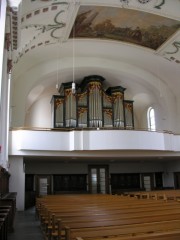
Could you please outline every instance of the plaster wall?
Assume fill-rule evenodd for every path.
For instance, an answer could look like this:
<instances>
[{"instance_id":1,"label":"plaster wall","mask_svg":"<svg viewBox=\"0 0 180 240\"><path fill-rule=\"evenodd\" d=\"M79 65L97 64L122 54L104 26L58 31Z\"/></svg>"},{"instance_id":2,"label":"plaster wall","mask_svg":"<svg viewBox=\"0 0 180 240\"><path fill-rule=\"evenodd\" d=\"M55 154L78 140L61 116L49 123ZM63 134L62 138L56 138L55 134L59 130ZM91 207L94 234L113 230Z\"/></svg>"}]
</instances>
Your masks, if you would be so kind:
<instances>
[{"instance_id":1,"label":"plaster wall","mask_svg":"<svg viewBox=\"0 0 180 240\"><path fill-rule=\"evenodd\" d=\"M24 205L25 187L25 176L23 158L21 157L10 157L9 162L9 166L10 166L9 170L10 174L9 189L10 192L17 192L16 205L18 211L23 211L24 209Z\"/></svg>"},{"instance_id":2,"label":"plaster wall","mask_svg":"<svg viewBox=\"0 0 180 240\"><path fill-rule=\"evenodd\" d=\"M19 74L18 79L15 79L14 89L13 96L13 102L15 106L13 110L12 119L12 126L17 127L21 127L25 125L25 118L28 125L36 127L49 127L49 123L51 122L51 114L49 114L48 119L45 123L43 119L44 117L43 113L49 113L49 103L47 103L47 99L45 100L47 104L46 109L38 108L42 106L41 98L45 91L49 89L53 83L55 87L56 79L55 74L57 71L57 62L54 60L49 60L31 68L25 73ZM177 115L175 105L175 100L173 96L170 91L166 91L166 86L161 82L162 89L161 90L161 95L159 92L159 79L153 75L146 71L130 64L125 63L121 62L121 63L111 59L100 59L91 57L87 58L83 57L79 58L77 56L76 63L77 68L75 72L78 72L78 67L85 68L88 66L99 68L102 71L109 71L109 74L118 74L119 70L123 72L123 74L127 74L127 79L133 77L137 79L136 85L141 86L141 81L145 81L143 83L144 88L146 88L146 95L149 95L150 103L146 102L146 106L138 107L137 106L135 114L137 119L137 123L140 128L146 127L145 124L145 118L144 111L142 114L142 107L144 108L155 104L158 106L157 111L159 114L161 108L166 109L166 111L163 116L157 116L157 128L160 130L170 130L174 131L174 122ZM28 97L31 92L35 88L41 89L36 94L34 104L29 113L29 120L26 114L26 108L28 101ZM69 71L72 66L72 59L67 57L67 58L62 59L61 68L63 72ZM164 115L166 116L166 123L164 124L161 119L164 119ZM138 93L132 93L131 96L134 100L134 96ZM72 76L69 76L69 81L72 81ZM34 115L39 111L38 117ZM50 100L53 95L49 95ZM129 83L129 89L131 86L129 81ZM141 103L143 103L143 99L141 99ZM144 121L141 124L141 119ZM45 106L45 101L43 106ZM151 100L154 99L154 102Z\"/></svg>"}]
</instances>

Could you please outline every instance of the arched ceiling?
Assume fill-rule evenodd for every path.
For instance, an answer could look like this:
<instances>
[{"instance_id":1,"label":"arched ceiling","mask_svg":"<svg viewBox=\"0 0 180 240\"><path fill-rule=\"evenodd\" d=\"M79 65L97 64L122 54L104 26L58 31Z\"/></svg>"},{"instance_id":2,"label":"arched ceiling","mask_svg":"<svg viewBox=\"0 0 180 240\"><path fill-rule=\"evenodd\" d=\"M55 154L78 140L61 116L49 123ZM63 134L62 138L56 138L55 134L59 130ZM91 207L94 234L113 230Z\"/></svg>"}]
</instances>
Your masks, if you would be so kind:
<instances>
[{"instance_id":1,"label":"arched ceiling","mask_svg":"<svg viewBox=\"0 0 180 240\"><path fill-rule=\"evenodd\" d=\"M180 0L174 0L172 1L166 0L62 0L22 0L19 6L16 19L14 18L13 24L17 24L17 32L12 30L13 36L13 69L12 74L14 81L17 81L29 71L44 63L54 63L54 67L48 70L46 76L42 71L42 76L37 80L37 84L30 92L27 105L30 106L38 97L45 90L54 88L57 83L72 81L73 67L75 72L75 81L81 81L85 76L97 74L102 76L108 81L107 85L121 85L127 88L129 96L140 102L141 95L145 97L145 103L152 101L148 96L147 91L161 94L166 88L171 89L173 95L178 97L180 85Z\"/></svg>"}]
</instances>

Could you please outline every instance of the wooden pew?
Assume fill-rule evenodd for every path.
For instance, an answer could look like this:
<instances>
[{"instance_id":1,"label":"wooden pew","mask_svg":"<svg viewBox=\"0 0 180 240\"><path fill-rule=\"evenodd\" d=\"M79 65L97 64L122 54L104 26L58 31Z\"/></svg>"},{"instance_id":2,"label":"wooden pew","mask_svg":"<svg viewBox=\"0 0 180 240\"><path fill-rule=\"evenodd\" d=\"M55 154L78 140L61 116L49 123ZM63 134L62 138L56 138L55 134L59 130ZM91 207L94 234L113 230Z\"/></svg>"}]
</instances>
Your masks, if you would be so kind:
<instances>
[{"instance_id":1,"label":"wooden pew","mask_svg":"<svg viewBox=\"0 0 180 240\"><path fill-rule=\"evenodd\" d=\"M156 233L152 233L144 234L136 236L128 236L124 237L120 236L114 237L113 236L108 238L108 240L179 240L180 238L180 231L178 230L175 230L168 232L169 231L165 232L165 231L158 233L160 232ZM83 238L79 237L77 237L76 240L83 240Z\"/></svg>"},{"instance_id":2,"label":"wooden pew","mask_svg":"<svg viewBox=\"0 0 180 240\"><path fill-rule=\"evenodd\" d=\"M52 214L52 217L47 221L46 226L47 227L44 227L46 234L48 231L48 235L51 235L51 231L53 232L52 228L53 229L57 229L57 227L53 225L53 223L57 225L58 218L62 220L62 226L68 225L69 226L74 228L87 227L85 226L91 227L98 226L96 225L103 226L116 225L116 224L120 225L125 224L130 224L144 222L152 221L171 220L180 219L180 212L175 210L170 211L169 209L166 213L166 211L156 212L158 211L151 212L145 213L147 212L141 212L141 214L135 213L126 213L118 215L120 214L113 213L107 216L105 215L87 216L89 215L85 216L83 212L81 216L79 215L78 217L72 216L63 216L55 214ZM55 216L55 220L53 222L52 220L53 216Z\"/></svg>"},{"instance_id":3,"label":"wooden pew","mask_svg":"<svg viewBox=\"0 0 180 240\"><path fill-rule=\"evenodd\" d=\"M74 207L70 207L64 211L64 209L59 209L56 205L56 208L50 207L48 207L47 211L43 212L42 219L44 216L44 219L50 217L48 216L49 212L53 213L60 217L80 217L85 215L83 214L89 215L87 216L92 216L92 214L97 217L102 216L107 216L121 214L121 216L124 212L125 214L129 213L133 213L139 215L144 212L149 213L157 212L172 211L179 212L180 210L180 205L179 203L169 204L171 203L164 204L166 203L162 204L158 203L160 204L154 205L147 204L140 206L142 205L138 205L134 204L134 208L133 206L129 207L127 206L119 207L111 209L101 208L98 210L97 208L95 211L87 209L82 208L78 209L74 209Z\"/></svg>"},{"instance_id":4,"label":"wooden pew","mask_svg":"<svg viewBox=\"0 0 180 240\"><path fill-rule=\"evenodd\" d=\"M79 237L85 240L94 240L112 237L118 237L118 239L123 239L123 237L130 236L137 236L143 234L149 234L161 232L161 233L169 231L179 230L180 222L180 220L172 220L170 221L163 221L151 223L146 223L126 225L119 226L99 227L88 228L72 229L68 227L65 228L66 234L66 240L71 240L79 238Z\"/></svg>"},{"instance_id":5,"label":"wooden pew","mask_svg":"<svg viewBox=\"0 0 180 240\"><path fill-rule=\"evenodd\" d=\"M62 209L62 211L66 212L67 210L71 208L71 211L75 211L79 208L86 207L86 209L88 208L89 210L93 209L94 211L96 206L98 210L99 208L99 204L96 203L95 205L90 205L90 203L85 204L77 203L77 205L73 202L64 203L61 205L58 199L58 203L53 200L47 203L43 202L39 208L39 212L40 211L44 208L55 208ZM135 204L141 206L139 207L146 205L146 206L150 205L152 206L161 205L163 204L162 200L161 202L157 202L150 200L146 202L147 201L142 201L134 199L128 199L128 198L122 201L112 202L108 203L110 204L104 203L106 204L100 203L101 208L102 207L105 206L106 209L119 208L133 208L134 203ZM179 205L178 203L175 204ZM170 204L171 206L171 203Z\"/></svg>"},{"instance_id":6,"label":"wooden pew","mask_svg":"<svg viewBox=\"0 0 180 240\"><path fill-rule=\"evenodd\" d=\"M4 208L9 209L9 216L8 231L10 232L14 231L14 221L16 210L16 193L8 193L4 195L0 200L0 208Z\"/></svg>"},{"instance_id":7,"label":"wooden pew","mask_svg":"<svg viewBox=\"0 0 180 240\"><path fill-rule=\"evenodd\" d=\"M79 220L77 218L73 219L64 219L62 220L58 218L58 216L53 215L57 220L54 219L54 223L58 222L57 223L59 227L60 225L60 229L58 229L57 225L55 225L51 228L49 228L49 239L51 239L51 236L55 236L60 238L62 235L61 231L67 227L67 226L72 229L81 229L86 228L91 229L89 228L105 227L109 227L114 226L119 227L125 225L141 224L148 223L154 223L164 221L169 221L180 220L180 218L179 213L169 214L164 213L164 215L154 215L141 217L132 215L124 216L126 217L123 216L118 219L113 219L115 218L109 219L100 219L93 221L92 218L90 220L87 216Z\"/></svg>"},{"instance_id":8,"label":"wooden pew","mask_svg":"<svg viewBox=\"0 0 180 240\"><path fill-rule=\"evenodd\" d=\"M124 237L118 240L177 240L179 240L180 238L180 231L178 230L174 230L176 231L166 232L157 233L147 234L143 234L142 236L138 236ZM115 238L110 239L112 240L117 240L119 239L118 238L119 237Z\"/></svg>"},{"instance_id":9,"label":"wooden pew","mask_svg":"<svg viewBox=\"0 0 180 240\"><path fill-rule=\"evenodd\" d=\"M180 190L156 190L154 191L149 191L133 192L126 192L125 195L132 197L148 199L156 199L154 200L162 199L166 201L171 200L176 200L180 199Z\"/></svg>"},{"instance_id":10,"label":"wooden pew","mask_svg":"<svg viewBox=\"0 0 180 240\"><path fill-rule=\"evenodd\" d=\"M3 213L7 214L7 231L10 232L11 230L11 214L12 210L11 206L0 206L0 214Z\"/></svg>"},{"instance_id":11,"label":"wooden pew","mask_svg":"<svg viewBox=\"0 0 180 240\"><path fill-rule=\"evenodd\" d=\"M1 238L0 239L5 240L7 240L8 226L8 214L6 213L0 213L0 234Z\"/></svg>"},{"instance_id":12,"label":"wooden pew","mask_svg":"<svg viewBox=\"0 0 180 240\"><path fill-rule=\"evenodd\" d=\"M60 239L63 235L61 234L63 229L66 229L65 233L67 239L71 238L74 239L77 237L87 238L86 234L88 233L90 238L92 231L102 232L102 235L92 236L93 238L114 237L110 235L104 236L103 233L107 234L107 229L111 229L111 233L116 232L115 236L119 238L129 235L144 234L152 232L156 233L160 231L163 232L160 223L162 224L166 223L171 232L177 229L177 221L180 221L180 204L176 202L170 203L166 203L163 201L135 200L133 201L126 198L120 200L116 198L97 197L83 196L73 199L73 197L69 199L66 197L52 197L54 196L42 200L43 206L46 210L53 218L48 216L48 219L43 216L46 221L49 230L47 235L49 239ZM122 230L123 226L126 230L126 232L117 233L117 228ZM144 231L140 227L141 225L145 226ZM157 222L159 229L155 229ZM134 230L129 232L128 228L132 229ZM65 201L64 205L59 203ZM134 232L137 226L138 231ZM170 224L172 221L175 225ZM132 207L133 203L135 207ZM153 226L149 224L154 224Z\"/></svg>"},{"instance_id":13,"label":"wooden pew","mask_svg":"<svg viewBox=\"0 0 180 240\"><path fill-rule=\"evenodd\" d=\"M4 168L1 165L0 168L0 240L6 240L9 231L13 231L13 227L14 217L16 209L16 193L9 193L9 179L10 175L8 171Z\"/></svg>"},{"instance_id":14,"label":"wooden pew","mask_svg":"<svg viewBox=\"0 0 180 240\"><path fill-rule=\"evenodd\" d=\"M6 221L4 217L0 217L0 239L5 240L7 239L6 234L6 230L5 221Z\"/></svg>"}]
</instances>

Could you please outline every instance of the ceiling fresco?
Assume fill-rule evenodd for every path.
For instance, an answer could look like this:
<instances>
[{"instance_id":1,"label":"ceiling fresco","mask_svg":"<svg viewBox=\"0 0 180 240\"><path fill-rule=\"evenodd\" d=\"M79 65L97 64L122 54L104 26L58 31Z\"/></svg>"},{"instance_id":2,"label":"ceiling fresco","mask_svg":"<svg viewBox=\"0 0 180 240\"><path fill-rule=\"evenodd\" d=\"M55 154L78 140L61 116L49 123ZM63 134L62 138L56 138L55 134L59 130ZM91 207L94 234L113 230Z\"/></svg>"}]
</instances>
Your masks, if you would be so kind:
<instances>
[{"instance_id":1,"label":"ceiling fresco","mask_svg":"<svg viewBox=\"0 0 180 240\"><path fill-rule=\"evenodd\" d=\"M62 43L71 42L72 34L71 30L73 25L75 26L73 33L77 40L107 40L119 42L121 44L131 44L132 47L141 47L141 49L146 51L153 50L153 53L163 58L176 64L180 62L180 29L179 12L180 0L121 0L115 1L103 0L98 2L98 0L73 0L69 1L63 0L33 0L29 1L23 0L19 8L10 8L8 13L12 15L12 41L14 53L13 54L13 64L16 65L24 57L40 48L44 50L50 46Z\"/></svg>"},{"instance_id":2,"label":"ceiling fresco","mask_svg":"<svg viewBox=\"0 0 180 240\"><path fill-rule=\"evenodd\" d=\"M136 44L145 47L156 50L169 39L172 35L176 33L180 26L179 21L149 13L130 9L100 6L81 6L78 12L73 30L70 35L70 37L103 39L110 40L114 40Z\"/></svg>"}]
</instances>

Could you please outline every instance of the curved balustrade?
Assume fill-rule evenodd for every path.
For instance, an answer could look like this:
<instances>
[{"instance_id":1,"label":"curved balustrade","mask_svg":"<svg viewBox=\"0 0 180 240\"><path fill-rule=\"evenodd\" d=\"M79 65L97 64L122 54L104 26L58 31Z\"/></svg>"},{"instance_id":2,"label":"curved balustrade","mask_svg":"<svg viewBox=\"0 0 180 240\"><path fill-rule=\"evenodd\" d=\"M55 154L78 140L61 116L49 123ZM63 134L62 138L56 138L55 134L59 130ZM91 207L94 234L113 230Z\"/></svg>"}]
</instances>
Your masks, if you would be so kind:
<instances>
[{"instance_id":1,"label":"curved balustrade","mask_svg":"<svg viewBox=\"0 0 180 240\"><path fill-rule=\"evenodd\" d=\"M41 152L43 155L50 150L52 155L57 153L59 151L67 151L69 155L71 151L87 151L102 150L106 151L111 150L111 151L118 150L134 150L138 151L142 150L149 151L167 151L176 152L180 151L180 135L176 135L170 132L164 131L148 131L144 129L136 130L115 129L99 128L90 128L83 129L71 128L67 129L45 128L18 128L10 130L9 143L10 141L9 154L12 155L28 155L32 150L31 154L37 154L37 150L39 155L41 150L46 152Z\"/></svg>"},{"instance_id":2,"label":"curved balustrade","mask_svg":"<svg viewBox=\"0 0 180 240\"><path fill-rule=\"evenodd\" d=\"M147 128L136 128L130 129L122 127L97 127L84 127L80 128L80 127L63 128L53 128L35 127L12 127L8 130L12 131L21 130L39 131L60 131L58 132L65 131L67 132L72 131L83 131L100 130L120 130L133 131L131 130L138 131L156 132L161 133L167 133L175 135L180 135L180 133L174 133L173 131L165 130L161 130L155 129L157 130L151 130Z\"/></svg>"}]
</instances>

